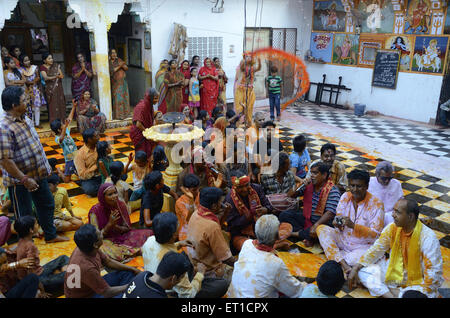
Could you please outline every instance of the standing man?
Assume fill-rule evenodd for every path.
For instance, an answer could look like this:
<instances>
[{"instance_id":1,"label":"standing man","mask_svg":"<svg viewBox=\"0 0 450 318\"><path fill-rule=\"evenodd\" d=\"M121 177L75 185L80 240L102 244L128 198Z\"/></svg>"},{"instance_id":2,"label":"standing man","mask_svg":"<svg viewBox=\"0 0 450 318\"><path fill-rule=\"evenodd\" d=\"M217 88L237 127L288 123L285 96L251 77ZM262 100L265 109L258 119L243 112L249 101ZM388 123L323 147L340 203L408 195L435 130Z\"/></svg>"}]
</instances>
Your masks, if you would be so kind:
<instances>
[{"instance_id":1,"label":"standing man","mask_svg":"<svg viewBox=\"0 0 450 318\"><path fill-rule=\"evenodd\" d=\"M38 135L31 120L25 116L27 109L27 96L22 87L12 86L6 88L2 93L2 102L3 108L6 113L0 124L0 164L2 168L4 186L8 187L16 219L27 215L31 215L33 201L36 208L38 222L44 232L46 242L50 243L70 240L66 237L57 235L53 219L55 205L53 197L48 185L47 178L52 172Z\"/></svg>"}]
</instances>

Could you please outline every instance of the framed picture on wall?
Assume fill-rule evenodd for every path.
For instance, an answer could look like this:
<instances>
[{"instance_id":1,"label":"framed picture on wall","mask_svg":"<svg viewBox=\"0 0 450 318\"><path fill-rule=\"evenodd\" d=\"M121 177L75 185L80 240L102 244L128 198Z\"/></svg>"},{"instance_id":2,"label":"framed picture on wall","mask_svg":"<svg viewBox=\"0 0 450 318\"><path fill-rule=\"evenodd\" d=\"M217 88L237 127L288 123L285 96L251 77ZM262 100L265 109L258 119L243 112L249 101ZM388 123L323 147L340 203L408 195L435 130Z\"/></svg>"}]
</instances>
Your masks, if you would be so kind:
<instances>
[{"instance_id":1,"label":"framed picture on wall","mask_svg":"<svg viewBox=\"0 0 450 318\"><path fill-rule=\"evenodd\" d=\"M142 68L142 43L140 39L134 39L130 38L129 40L128 38L128 64L131 66Z\"/></svg>"},{"instance_id":2,"label":"framed picture on wall","mask_svg":"<svg viewBox=\"0 0 450 318\"><path fill-rule=\"evenodd\" d=\"M148 31L147 30L144 34L144 48L147 49L151 49L151 33Z\"/></svg>"},{"instance_id":3,"label":"framed picture on wall","mask_svg":"<svg viewBox=\"0 0 450 318\"><path fill-rule=\"evenodd\" d=\"M32 53L35 54L41 54L49 51L49 40L48 36L47 29L41 29L35 28L37 29L30 29L32 44Z\"/></svg>"}]
</instances>

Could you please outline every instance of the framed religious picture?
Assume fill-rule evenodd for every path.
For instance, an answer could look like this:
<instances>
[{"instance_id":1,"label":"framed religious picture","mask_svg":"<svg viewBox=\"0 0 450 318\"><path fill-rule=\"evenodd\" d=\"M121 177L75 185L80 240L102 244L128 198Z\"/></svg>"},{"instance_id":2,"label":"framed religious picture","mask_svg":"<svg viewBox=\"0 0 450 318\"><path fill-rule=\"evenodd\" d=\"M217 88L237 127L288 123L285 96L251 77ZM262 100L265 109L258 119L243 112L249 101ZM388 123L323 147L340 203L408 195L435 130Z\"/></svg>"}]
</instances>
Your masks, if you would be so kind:
<instances>
[{"instance_id":1,"label":"framed religious picture","mask_svg":"<svg viewBox=\"0 0 450 318\"><path fill-rule=\"evenodd\" d=\"M440 74L443 72L445 59L447 51L448 41L448 37L430 36L417 36L415 42L414 51L414 55L412 63L412 71L427 73L431 73Z\"/></svg>"},{"instance_id":2,"label":"framed religious picture","mask_svg":"<svg viewBox=\"0 0 450 318\"><path fill-rule=\"evenodd\" d=\"M326 33L312 32L311 35L310 49L312 58L320 62L330 63L332 59L333 45L333 33Z\"/></svg>"},{"instance_id":3,"label":"framed religious picture","mask_svg":"<svg viewBox=\"0 0 450 318\"><path fill-rule=\"evenodd\" d=\"M378 50L384 48L384 35L372 34L371 35L367 34L364 34L360 36L359 45L358 66L365 67L371 67L375 64L376 55Z\"/></svg>"},{"instance_id":4,"label":"framed religious picture","mask_svg":"<svg viewBox=\"0 0 450 318\"><path fill-rule=\"evenodd\" d=\"M62 39L63 37L61 25L60 23L49 23L48 26L49 41L50 51L53 53L59 53L63 52L63 46Z\"/></svg>"},{"instance_id":5,"label":"framed religious picture","mask_svg":"<svg viewBox=\"0 0 450 318\"><path fill-rule=\"evenodd\" d=\"M448 7L447 6L447 11L445 19L444 32L444 34L450 34L450 8Z\"/></svg>"},{"instance_id":6,"label":"framed religious picture","mask_svg":"<svg viewBox=\"0 0 450 318\"><path fill-rule=\"evenodd\" d=\"M45 2L44 1L45 11L46 21L49 22L59 22L64 21L65 17L65 3L62 1L53 1L49 0Z\"/></svg>"},{"instance_id":7,"label":"framed religious picture","mask_svg":"<svg viewBox=\"0 0 450 318\"><path fill-rule=\"evenodd\" d=\"M333 44L333 56L332 63L336 64L347 65L357 65L358 61L359 36L351 34L335 34Z\"/></svg>"},{"instance_id":8,"label":"framed religious picture","mask_svg":"<svg viewBox=\"0 0 450 318\"><path fill-rule=\"evenodd\" d=\"M49 39L47 29L41 28L38 28L34 29L30 29L32 45L32 53L35 54L41 54L49 51Z\"/></svg>"},{"instance_id":9,"label":"framed religious picture","mask_svg":"<svg viewBox=\"0 0 450 318\"><path fill-rule=\"evenodd\" d=\"M91 52L95 52L95 39L94 34L95 33L91 32L89 34L89 44L90 50Z\"/></svg>"},{"instance_id":10,"label":"framed religious picture","mask_svg":"<svg viewBox=\"0 0 450 318\"><path fill-rule=\"evenodd\" d=\"M408 4L407 13L405 20L405 27L403 33L408 34L429 34L431 27L432 14L431 9L431 0L410 0Z\"/></svg>"},{"instance_id":11,"label":"framed religious picture","mask_svg":"<svg viewBox=\"0 0 450 318\"><path fill-rule=\"evenodd\" d=\"M393 7L391 0L360 0L359 4L357 9L361 16L361 33L392 33L393 31L395 17Z\"/></svg>"},{"instance_id":12,"label":"framed religious picture","mask_svg":"<svg viewBox=\"0 0 450 318\"><path fill-rule=\"evenodd\" d=\"M413 58L414 46L414 39L412 36L398 35L394 35L388 37L385 42L385 49L397 50L401 52L399 71L410 71L411 66L411 62Z\"/></svg>"},{"instance_id":13,"label":"framed religious picture","mask_svg":"<svg viewBox=\"0 0 450 318\"><path fill-rule=\"evenodd\" d=\"M314 1L313 20L313 31L328 31L345 32L345 26L346 12L341 0L333 0L329 1Z\"/></svg>"},{"instance_id":14,"label":"framed religious picture","mask_svg":"<svg viewBox=\"0 0 450 318\"><path fill-rule=\"evenodd\" d=\"M129 66L132 66L141 68L142 66L142 43L140 39L134 39L130 38L129 40L128 38L128 62Z\"/></svg>"},{"instance_id":15,"label":"framed religious picture","mask_svg":"<svg viewBox=\"0 0 450 318\"><path fill-rule=\"evenodd\" d=\"M144 48L147 49L151 49L151 33L148 31L147 30L144 34Z\"/></svg>"}]
</instances>

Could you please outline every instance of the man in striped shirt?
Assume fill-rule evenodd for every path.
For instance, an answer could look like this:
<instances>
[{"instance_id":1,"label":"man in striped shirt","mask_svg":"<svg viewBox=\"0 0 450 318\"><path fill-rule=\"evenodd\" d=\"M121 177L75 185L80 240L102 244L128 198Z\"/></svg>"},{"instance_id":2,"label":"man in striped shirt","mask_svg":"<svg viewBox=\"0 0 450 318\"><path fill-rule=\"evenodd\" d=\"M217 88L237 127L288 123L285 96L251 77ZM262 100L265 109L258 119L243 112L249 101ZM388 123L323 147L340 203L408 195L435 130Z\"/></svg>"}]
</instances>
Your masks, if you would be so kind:
<instances>
[{"instance_id":1,"label":"man in striped shirt","mask_svg":"<svg viewBox=\"0 0 450 318\"><path fill-rule=\"evenodd\" d=\"M305 187L297 192L298 196L303 196L303 214L296 210L290 210L282 212L279 217L280 222L286 222L292 224L293 230L290 236L303 241L308 246L312 246L317 239L316 229L320 224L330 225L333 220L336 213L336 208L340 199L340 194L339 190L333 183L330 178L329 166L322 162L317 162L312 165L310 170L311 176L311 182Z\"/></svg>"},{"instance_id":2,"label":"man in striped shirt","mask_svg":"<svg viewBox=\"0 0 450 318\"><path fill-rule=\"evenodd\" d=\"M44 232L46 242L50 243L69 240L57 235L53 220L55 206L53 197L48 185L47 178L51 173L51 168L46 157L45 152L32 122L25 114L27 110L27 96L22 87L9 86L2 93L2 106L6 114L0 123L0 164L2 169L4 185L8 188L15 215L18 218L32 213L32 201L36 208L38 222Z\"/></svg>"}]
</instances>

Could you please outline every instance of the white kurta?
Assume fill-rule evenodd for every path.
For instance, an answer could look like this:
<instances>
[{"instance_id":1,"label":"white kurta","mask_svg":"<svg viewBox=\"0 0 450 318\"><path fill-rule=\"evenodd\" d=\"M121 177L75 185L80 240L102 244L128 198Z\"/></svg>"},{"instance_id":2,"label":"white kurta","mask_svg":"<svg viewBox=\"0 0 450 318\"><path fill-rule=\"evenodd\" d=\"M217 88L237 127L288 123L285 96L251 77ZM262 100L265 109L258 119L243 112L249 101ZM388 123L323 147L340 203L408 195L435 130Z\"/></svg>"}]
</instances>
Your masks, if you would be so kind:
<instances>
[{"instance_id":1,"label":"white kurta","mask_svg":"<svg viewBox=\"0 0 450 318\"><path fill-rule=\"evenodd\" d=\"M227 297L232 298L279 298L278 291L292 298L299 298L302 294L303 289L307 283L302 283L290 274L289 270L281 259L272 253L259 250L255 247L252 240L245 241L239 254L239 260L235 263L231 283L227 293Z\"/></svg>"},{"instance_id":2,"label":"white kurta","mask_svg":"<svg viewBox=\"0 0 450 318\"><path fill-rule=\"evenodd\" d=\"M376 177L371 177L368 190L371 194L375 196L383 202L385 214L384 219L384 225L385 227L390 224L394 221L392 215L393 210L394 206L403 196L403 191L401 185L399 181L395 179L391 179L388 185L384 186L379 183Z\"/></svg>"},{"instance_id":3,"label":"white kurta","mask_svg":"<svg viewBox=\"0 0 450 318\"><path fill-rule=\"evenodd\" d=\"M440 287L443 281L443 262L439 242L434 232L423 224L420 239L420 258L423 276L423 280L420 285L406 286L408 272L404 268L404 277L402 285L398 286L391 284L386 284L385 279L386 272L390 262L384 258L384 254L389 251L394 242L390 242L397 228L394 223L384 229L380 237L374 244L361 258L359 263L365 267L360 270L358 274L360 281L369 291L372 296L380 296L389 292L388 287L400 289L399 297L402 297L403 293L408 290L416 290L425 294L429 297L437 297L438 293L437 289Z\"/></svg>"}]
</instances>

